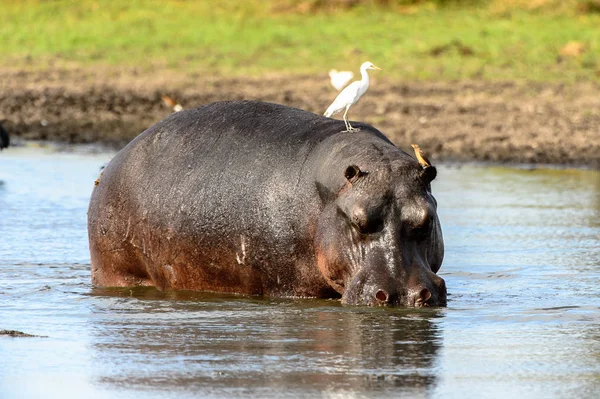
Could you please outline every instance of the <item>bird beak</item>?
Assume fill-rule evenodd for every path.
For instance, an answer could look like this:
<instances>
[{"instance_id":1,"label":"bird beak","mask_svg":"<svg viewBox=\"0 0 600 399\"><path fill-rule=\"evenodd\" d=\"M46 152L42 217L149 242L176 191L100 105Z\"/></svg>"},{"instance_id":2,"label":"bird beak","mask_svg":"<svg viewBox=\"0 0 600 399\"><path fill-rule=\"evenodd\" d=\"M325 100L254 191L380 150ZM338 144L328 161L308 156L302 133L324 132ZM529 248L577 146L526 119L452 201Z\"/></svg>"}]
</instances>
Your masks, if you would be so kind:
<instances>
[{"instance_id":1,"label":"bird beak","mask_svg":"<svg viewBox=\"0 0 600 399\"><path fill-rule=\"evenodd\" d=\"M382 69L374 65L370 68L373 69L378 70L382 70Z\"/></svg>"}]
</instances>

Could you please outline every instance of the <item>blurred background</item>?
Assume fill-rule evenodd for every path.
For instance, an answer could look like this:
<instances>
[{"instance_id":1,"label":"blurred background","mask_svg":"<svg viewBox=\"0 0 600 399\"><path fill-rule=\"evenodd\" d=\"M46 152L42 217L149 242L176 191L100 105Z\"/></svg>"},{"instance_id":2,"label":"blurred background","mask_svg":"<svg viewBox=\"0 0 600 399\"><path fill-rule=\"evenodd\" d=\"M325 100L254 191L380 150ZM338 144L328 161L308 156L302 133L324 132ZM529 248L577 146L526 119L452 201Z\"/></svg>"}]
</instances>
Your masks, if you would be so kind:
<instances>
[{"instance_id":1,"label":"blurred background","mask_svg":"<svg viewBox=\"0 0 600 399\"><path fill-rule=\"evenodd\" d=\"M104 143L118 149L142 131L174 110L168 97L187 109L217 100L256 99L281 103L322 114L338 93L330 84L328 72L332 69L351 71L357 79L361 62L369 60L384 70L371 72L372 84L367 94L351 109L350 118L371 123L403 148L415 141L436 160L563 164L597 167L600 150L600 0L310 0L230 1L134 0L122 2L96 0L68 1L3 1L0 5L3 22L0 28L0 120L17 145L20 140L54 140L71 143Z\"/></svg>"}]
</instances>

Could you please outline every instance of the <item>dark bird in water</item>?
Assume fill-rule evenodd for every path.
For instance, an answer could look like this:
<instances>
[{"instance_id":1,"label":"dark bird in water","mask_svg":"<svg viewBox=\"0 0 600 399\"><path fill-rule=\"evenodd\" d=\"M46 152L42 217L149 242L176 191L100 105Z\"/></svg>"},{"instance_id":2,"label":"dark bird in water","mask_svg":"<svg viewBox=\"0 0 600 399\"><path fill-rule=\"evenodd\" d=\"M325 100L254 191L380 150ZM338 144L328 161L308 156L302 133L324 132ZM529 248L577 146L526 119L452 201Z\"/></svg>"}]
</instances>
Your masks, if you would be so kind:
<instances>
[{"instance_id":1,"label":"dark bird in water","mask_svg":"<svg viewBox=\"0 0 600 399\"><path fill-rule=\"evenodd\" d=\"M0 123L0 150L9 146L10 141L8 133Z\"/></svg>"}]
</instances>

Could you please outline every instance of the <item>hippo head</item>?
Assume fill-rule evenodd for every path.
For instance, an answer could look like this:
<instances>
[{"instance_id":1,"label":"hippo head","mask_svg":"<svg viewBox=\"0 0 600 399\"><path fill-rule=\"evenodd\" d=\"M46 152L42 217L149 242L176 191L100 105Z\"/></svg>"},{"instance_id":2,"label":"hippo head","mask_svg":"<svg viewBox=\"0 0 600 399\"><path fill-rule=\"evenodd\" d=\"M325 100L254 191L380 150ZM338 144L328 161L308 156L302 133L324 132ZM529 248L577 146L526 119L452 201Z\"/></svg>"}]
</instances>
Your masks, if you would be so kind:
<instances>
[{"instance_id":1,"label":"hippo head","mask_svg":"<svg viewBox=\"0 0 600 399\"><path fill-rule=\"evenodd\" d=\"M430 182L435 178L436 171L433 166L415 160L390 143L378 143L365 146L347 145L335 152L325 167L318 173L317 186L324 207L319 219L315 240L318 267L330 286L342 295L342 303L359 305L446 306L446 289L444 280L436 274L442 264L444 249L441 229L436 210L437 204L431 192Z\"/></svg>"}]
</instances>

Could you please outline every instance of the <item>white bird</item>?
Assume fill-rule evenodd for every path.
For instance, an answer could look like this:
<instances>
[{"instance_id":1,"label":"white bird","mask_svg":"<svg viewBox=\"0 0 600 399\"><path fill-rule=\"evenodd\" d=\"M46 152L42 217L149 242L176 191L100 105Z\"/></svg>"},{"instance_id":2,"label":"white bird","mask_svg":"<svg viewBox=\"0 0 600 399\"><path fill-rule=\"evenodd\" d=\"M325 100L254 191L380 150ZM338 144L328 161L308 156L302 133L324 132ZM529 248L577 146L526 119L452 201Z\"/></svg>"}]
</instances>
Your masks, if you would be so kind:
<instances>
[{"instance_id":1,"label":"white bird","mask_svg":"<svg viewBox=\"0 0 600 399\"><path fill-rule=\"evenodd\" d=\"M347 85L350 80L354 77L353 72L349 71L337 71L335 68L329 71L330 80L331 84L336 90L340 91Z\"/></svg>"},{"instance_id":2,"label":"white bird","mask_svg":"<svg viewBox=\"0 0 600 399\"><path fill-rule=\"evenodd\" d=\"M324 113L325 117L330 117L344 109L345 109L343 117L346 127L346 131L350 131L354 130L347 119L347 114L350 107L357 102L360 98L367 90L369 86L369 77L367 71L369 69L382 70L368 61L362 64L360 70L362 79L360 81L356 81L352 83L339 93L337 97Z\"/></svg>"}]
</instances>

